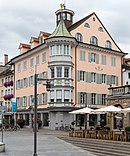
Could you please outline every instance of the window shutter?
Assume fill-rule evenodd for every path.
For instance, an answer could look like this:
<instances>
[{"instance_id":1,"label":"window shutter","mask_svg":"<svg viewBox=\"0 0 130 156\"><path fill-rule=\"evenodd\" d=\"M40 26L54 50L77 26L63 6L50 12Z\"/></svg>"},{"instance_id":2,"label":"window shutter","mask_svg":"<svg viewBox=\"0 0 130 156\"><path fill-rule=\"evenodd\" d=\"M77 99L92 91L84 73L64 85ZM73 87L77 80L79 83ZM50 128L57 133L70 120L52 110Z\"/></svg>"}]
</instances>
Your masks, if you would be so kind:
<instances>
[{"instance_id":1,"label":"window shutter","mask_svg":"<svg viewBox=\"0 0 130 156\"><path fill-rule=\"evenodd\" d=\"M102 79L101 74L96 74L96 80L97 84L101 84L102 83Z\"/></svg>"},{"instance_id":2,"label":"window shutter","mask_svg":"<svg viewBox=\"0 0 130 156\"><path fill-rule=\"evenodd\" d=\"M23 97L20 97L20 106L23 106Z\"/></svg>"},{"instance_id":3,"label":"window shutter","mask_svg":"<svg viewBox=\"0 0 130 156\"><path fill-rule=\"evenodd\" d=\"M45 93L44 98L44 104L47 104L47 93Z\"/></svg>"},{"instance_id":4,"label":"window shutter","mask_svg":"<svg viewBox=\"0 0 130 156\"><path fill-rule=\"evenodd\" d=\"M111 75L107 75L107 85L111 85Z\"/></svg>"},{"instance_id":5,"label":"window shutter","mask_svg":"<svg viewBox=\"0 0 130 156\"><path fill-rule=\"evenodd\" d=\"M87 93L84 93L85 98L84 96L85 99L84 100L85 106L87 103Z\"/></svg>"},{"instance_id":6,"label":"window shutter","mask_svg":"<svg viewBox=\"0 0 130 156\"><path fill-rule=\"evenodd\" d=\"M91 103L91 93L87 93L87 105L91 105L92 101Z\"/></svg>"},{"instance_id":7,"label":"window shutter","mask_svg":"<svg viewBox=\"0 0 130 156\"><path fill-rule=\"evenodd\" d=\"M42 94L39 94L39 105L43 104L42 101Z\"/></svg>"},{"instance_id":8,"label":"window shutter","mask_svg":"<svg viewBox=\"0 0 130 156\"><path fill-rule=\"evenodd\" d=\"M91 53L88 53L88 62L91 62Z\"/></svg>"},{"instance_id":9,"label":"window shutter","mask_svg":"<svg viewBox=\"0 0 130 156\"><path fill-rule=\"evenodd\" d=\"M96 94L96 104L100 105L101 103L102 105L102 94Z\"/></svg>"},{"instance_id":10,"label":"window shutter","mask_svg":"<svg viewBox=\"0 0 130 156\"><path fill-rule=\"evenodd\" d=\"M33 78L32 82L33 80L32 84L34 85L35 81L34 79L35 77L33 74L32 80Z\"/></svg>"},{"instance_id":11,"label":"window shutter","mask_svg":"<svg viewBox=\"0 0 130 156\"><path fill-rule=\"evenodd\" d=\"M30 88L30 77L28 77L28 85Z\"/></svg>"},{"instance_id":12,"label":"window shutter","mask_svg":"<svg viewBox=\"0 0 130 156\"><path fill-rule=\"evenodd\" d=\"M99 54L96 54L96 64L99 64Z\"/></svg>"},{"instance_id":13,"label":"window shutter","mask_svg":"<svg viewBox=\"0 0 130 156\"><path fill-rule=\"evenodd\" d=\"M91 82L91 72L88 72L88 82L92 83Z\"/></svg>"},{"instance_id":14,"label":"window shutter","mask_svg":"<svg viewBox=\"0 0 130 156\"><path fill-rule=\"evenodd\" d=\"M21 81L21 85L20 85L22 89L23 87L23 79L19 80Z\"/></svg>"},{"instance_id":15,"label":"window shutter","mask_svg":"<svg viewBox=\"0 0 130 156\"><path fill-rule=\"evenodd\" d=\"M78 81L80 81L80 71L77 72L78 77Z\"/></svg>"},{"instance_id":16,"label":"window shutter","mask_svg":"<svg viewBox=\"0 0 130 156\"><path fill-rule=\"evenodd\" d=\"M115 80L116 78L116 84L114 85L118 86L118 77L116 75Z\"/></svg>"},{"instance_id":17,"label":"window shutter","mask_svg":"<svg viewBox=\"0 0 130 156\"><path fill-rule=\"evenodd\" d=\"M28 96L28 106L30 106L30 96Z\"/></svg>"},{"instance_id":18,"label":"window shutter","mask_svg":"<svg viewBox=\"0 0 130 156\"><path fill-rule=\"evenodd\" d=\"M28 78L26 78L26 87L28 87Z\"/></svg>"},{"instance_id":19,"label":"window shutter","mask_svg":"<svg viewBox=\"0 0 130 156\"><path fill-rule=\"evenodd\" d=\"M80 104L80 103L81 99L80 101L81 95L80 97L80 92L78 92L78 104Z\"/></svg>"}]
</instances>

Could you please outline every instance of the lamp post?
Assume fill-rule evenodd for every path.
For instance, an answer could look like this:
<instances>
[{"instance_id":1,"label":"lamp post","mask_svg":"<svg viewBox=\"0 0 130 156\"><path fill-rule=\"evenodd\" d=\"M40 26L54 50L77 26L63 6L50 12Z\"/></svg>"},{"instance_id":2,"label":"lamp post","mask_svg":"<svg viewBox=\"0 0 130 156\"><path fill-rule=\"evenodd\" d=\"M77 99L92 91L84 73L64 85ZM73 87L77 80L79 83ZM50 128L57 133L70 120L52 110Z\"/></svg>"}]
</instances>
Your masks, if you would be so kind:
<instances>
[{"instance_id":1,"label":"lamp post","mask_svg":"<svg viewBox=\"0 0 130 156\"><path fill-rule=\"evenodd\" d=\"M37 156L37 75L35 72L34 79L34 152L33 156Z\"/></svg>"},{"instance_id":2,"label":"lamp post","mask_svg":"<svg viewBox=\"0 0 130 156\"><path fill-rule=\"evenodd\" d=\"M33 156L38 156L37 151L37 82L43 80L44 80L46 79L38 78L36 72L36 71L35 69L34 80L34 152ZM47 79L46 82L45 86L46 84L46 90L49 91L50 91L50 81L48 80Z\"/></svg>"}]
</instances>

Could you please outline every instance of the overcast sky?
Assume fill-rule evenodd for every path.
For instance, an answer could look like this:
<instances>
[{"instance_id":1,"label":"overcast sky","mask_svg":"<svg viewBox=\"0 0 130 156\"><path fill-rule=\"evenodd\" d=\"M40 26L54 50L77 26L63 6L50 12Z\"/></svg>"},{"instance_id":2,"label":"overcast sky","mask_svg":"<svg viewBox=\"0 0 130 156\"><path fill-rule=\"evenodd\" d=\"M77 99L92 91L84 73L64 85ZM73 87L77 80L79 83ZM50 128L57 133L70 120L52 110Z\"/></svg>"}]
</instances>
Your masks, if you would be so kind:
<instances>
[{"instance_id":1,"label":"overcast sky","mask_svg":"<svg viewBox=\"0 0 130 156\"><path fill-rule=\"evenodd\" d=\"M0 62L3 61L3 55L8 54L10 59L15 56L20 54L18 48L20 43L29 43L31 36L38 37L40 31L43 31L51 33L54 31L56 23L55 20L55 11L60 8L60 3L64 3L64 0L7 0L0 0ZM106 28L123 52L130 53L130 17L129 19L130 13L130 0L74 0L66 0L66 7L75 11L74 22L83 18L93 12L95 12L102 22Z\"/></svg>"}]
</instances>

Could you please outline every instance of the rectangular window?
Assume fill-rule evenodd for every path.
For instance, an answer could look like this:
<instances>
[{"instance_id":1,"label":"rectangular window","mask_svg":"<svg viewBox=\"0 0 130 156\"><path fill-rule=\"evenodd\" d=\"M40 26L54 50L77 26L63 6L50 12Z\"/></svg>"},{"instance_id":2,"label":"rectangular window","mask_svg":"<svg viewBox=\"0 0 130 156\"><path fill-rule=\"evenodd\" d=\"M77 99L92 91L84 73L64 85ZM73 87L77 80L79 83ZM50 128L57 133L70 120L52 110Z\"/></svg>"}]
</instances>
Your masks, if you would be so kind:
<instances>
[{"instance_id":1,"label":"rectangular window","mask_svg":"<svg viewBox=\"0 0 130 156\"><path fill-rule=\"evenodd\" d=\"M18 64L18 72L22 71L21 70L21 64Z\"/></svg>"},{"instance_id":2,"label":"rectangular window","mask_svg":"<svg viewBox=\"0 0 130 156\"><path fill-rule=\"evenodd\" d=\"M106 75L104 74L102 74L102 83L104 83L105 85L106 81Z\"/></svg>"},{"instance_id":3,"label":"rectangular window","mask_svg":"<svg viewBox=\"0 0 130 156\"><path fill-rule=\"evenodd\" d=\"M87 94L85 93L80 93L80 102L81 104L85 104L87 100Z\"/></svg>"},{"instance_id":4,"label":"rectangular window","mask_svg":"<svg viewBox=\"0 0 130 156\"><path fill-rule=\"evenodd\" d=\"M96 93L92 93L91 96L92 100L91 98L92 104L96 104Z\"/></svg>"},{"instance_id":5,"label":"rectangular window","mask_svg":"<svg viewBox=\"0 0 130 156\"><path fill-rule=\"evenodd\" d=\"M91 62L96 62L96 53L91 53Z\"/></svg>"},{"instance_id":6,"label":"rectangular window","mask_svg":"<svg viewBox=\"0 0 130 156\"><path fill-rule=\"evenodd\" d=\"M16 98L17 106L18 107L20 107L20 98L18 97Z\"/></svg>"},{"instance_id":7,"label":"rectangular window","mask_svg":"<svg viewBox=\"0 0 130 156\"><path fill-rule=\"evenodd\" d=\"M34 77L32 76L30 76L30 85L33 85L34 81Z\"/></svg>"},{"instance_id":8,"label":"rectangular window","mask_svg":"<svg viewBox=\"0 0 130 156\"><path fill-rule=\"evenodd\" d=\"M27 97L25 96L23 96L23 101L22 106L25 107L27 102Z\"/></svg>"},{"instance_id":9,"label":"rectangular window","mask_svg":"<svg viewBox=\"0 0 130 156\"><path fill-rule=\"evenodd\" d=\"M87 53L89 54L88 57L89 60L87 61L94 63L99 64L99 54L93 53Z\"/></svg>"},{"instance_id":10,"label":"rectangular window","mask_svg":"<svg viewBox=\"0 0 130 156\"><path fill-rule=\"evenodd\" d=\"M46 104L46 94L44 93L42 93L42 104Z\"/></svg>"},{"instance_id":11,"label":"rectangular window","mask_svg":"<svg viewBox=\"0 0 130 156\"><path fill-rule=\"evenodd\" d=\"M80 71L80 81L85 81L85 71Z\"/></svg>"},{"instance_id":12,"label":"rectangular window","mask_svg":"<svg viewBox=\"0 0 130 156\"><path fill-rule=\"evenodd\" d=\"M50 102L54 102L54 91L50 91Z\"/></svg>"},{"instance_id":13,"label":"rectangular window","mask_svg":"<svg viewBox=\"0 0 130 156\"><path fill-rule=\"evenodd\" d=\"M57 90L56 93L56 98L57 102L61 102L62 100L62 90Z\"/></svg>"},{"instance_id":14,"label":"rectangular window","mask_svg":"<svg viewBox=\"0 0 130 156\"><path fill-rule=\"evenodd\" d=\"M106 96L106 94L102 94L102 104L106 104L105 100Z\"/></svg>"},{"instance_id":15,"label":"rectangular window","mask_svg":"<svg viewBox=\"0 0 130 156\"><path fill-rule=\"evenodd\" d=\"M115 67L116 65L116 58L115 57L111 57L111 66Z\"/></svg>"},{"instance_id":16,"label":"rectangular window","mask_svg":"<svg viewBox=\"0 0 130 156\"><path fill-rule=\"evenodd\" d=\"M54 76L54 68L49 69L51 70L51 78L54 78L55 74Z\"/></svg>"},{"instance_id":17,"label":"rectangular window","mask_svg":"<svg viewBox=\"0 0 130 156\"><path fill-rule=\"evenodd\" d=\"M106 56L104 55L101 56L101 61L103 62L100 62L104 65L106 65Z\"/></svg>"},{"instance_id":18,"label":"rectangular window","mask_svg":"<svg viewBox=\"0 0 130 156\"><path fill-rule=\"evenodd\" d=\"M34 65L34 58L31 58L30 61L30 67L32 68Z\"/></svg>"},{"instance_id":19,"label":"rectangular window","mask_svg":"<svg viewBox=\"0 0 130 156\"><path fill-rule=\"evenodd\" d=\"M116 76L112 75L111 78L111 84L116 84Z\"/></svg>"},{"instance_id":20,"label":"rectangular window","mask_svg":"<svg viewBox=\"0 0 130 156\"><path fill-rule=\"evenodd\" d=\"M96 73L91 73L91 82L96 82Z\"/></svg>"},{"instance_id":21,"label":"rectangular window","mask_svg":"<svg viewBox=\"0 0 130 156\"><path fill-rule=\"evenodd\" d=\"M64 102L69 102L70 92L69 90L64 90Z\"/></svg>"},{"instance_id":22,"label":"rectangular window","mask_svg":"<svg viewBox=\"0 0 130 156\"><path fill-rule=\"evenodd\" d=\"M57 77L62 77L62 67L57 67Z\"/></svg>"},{"instance_id":23,"label":"rectangular window","mask_svg":"<svg viewBox=\"0 0 130 156\"><path fill-rule=\"evenodd\" d=\"M36 58L36 65L40 64L39 63L39 55L37 55Z\"/></svg>"},{"instance_id":24,"label":"rectangular window","mask_svg":"<svg viewBox=\"0 0 130 156\"><path fill-rule=\"evenodd\" d=\"M66 67L64 69L64 77L68 78L69 76L69 69L70 68Z\"/></svg>"},{"instance_id":25,"label":"rectangular window","mask_svg":"<svg viewBox=\"0 0 130 156\"><path fill-rule=\"evenodd\" d=\"M45 51L42 55L42 63L45 63L46 61L46 53Z\"/></svg>"},{"instance_id":26,"label":"rectangular window","mask_svg":"<svg viewBox=\"0 0 130 156\"><path fill-rule=\"evenodd\" d=\"M27 85L27 78L24 78L23 81L23 86L26 87Z\"/></svg>"},{"instance_id":27,"label":"rectangular window","mask_svg":"<svg viewBox=\"0 0 130 156\"><path fill-rule=\"evenodd\" d=\"M20 84L20 80L18 80L17 83L18 86L17 87L19 90L21 86Z\"/></svg>"},{"instance_id":28,"label":"rectangular window","mask_svg":"<svg viewBox=\"0 0 130 156\"><path fill-rule=\"evenodd\" d=\"M26 70L27 68L27 61L24 61L23 64L23 70Z\"/></svg>"},{"instance_id":29,"label":"rectangular window","mask_svg":"<svg viewBox=\"0 0 130 156\"><path fill-rule=\"evenodd\" d=\"M86 52L82 50L80 52L80 61L86 61Z\"/></svg>"}]
</instances>

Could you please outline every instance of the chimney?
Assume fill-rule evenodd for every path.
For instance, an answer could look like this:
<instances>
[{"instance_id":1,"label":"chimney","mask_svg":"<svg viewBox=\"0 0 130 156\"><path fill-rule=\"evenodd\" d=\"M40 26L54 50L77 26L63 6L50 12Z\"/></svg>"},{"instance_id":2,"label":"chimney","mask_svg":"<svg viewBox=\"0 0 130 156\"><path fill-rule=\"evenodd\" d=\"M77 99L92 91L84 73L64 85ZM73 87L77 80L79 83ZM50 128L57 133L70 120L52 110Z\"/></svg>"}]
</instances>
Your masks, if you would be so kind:
<instances>
[{"instance_id":1,"label":"chimney","mask_svg":"<svg viewBox=\"0 0 130 156\"><path fill-rule=\"evenodd\" d=\"M6 54L4 54L4 64L7 64L8 62L8 55Z\"/></svg>"}]
</instances>

